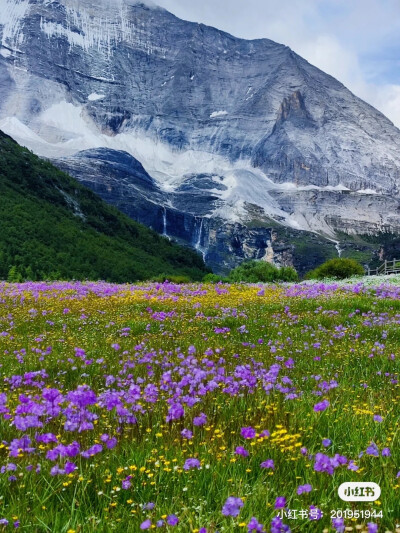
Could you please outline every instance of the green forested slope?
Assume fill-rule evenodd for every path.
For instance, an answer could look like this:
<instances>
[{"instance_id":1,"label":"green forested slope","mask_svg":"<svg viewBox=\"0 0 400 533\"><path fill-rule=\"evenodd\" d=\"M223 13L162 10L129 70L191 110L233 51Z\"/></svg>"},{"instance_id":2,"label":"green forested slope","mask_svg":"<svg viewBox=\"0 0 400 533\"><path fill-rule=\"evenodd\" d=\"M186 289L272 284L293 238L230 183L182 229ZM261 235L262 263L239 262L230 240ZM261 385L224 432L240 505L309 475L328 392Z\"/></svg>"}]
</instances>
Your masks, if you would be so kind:
<instances>
[{"instance_id":1,"label":"green forested slope","mask_svg":"<svg viewBox=\"0 0 400 533\"><path fill-rule=\"evenodd\" d=\"M195 252L172 243L146 227L135 222L104 202L91 191L66 174L58 170L50 163L37 157L14 142L11 138L0 132L0 279L18 280L23 279L99 279L120 282L150 279L162 274L171 275L186 275L193 279L201 279L206 270L202 258Z\"/></svg>"}]
</instances>

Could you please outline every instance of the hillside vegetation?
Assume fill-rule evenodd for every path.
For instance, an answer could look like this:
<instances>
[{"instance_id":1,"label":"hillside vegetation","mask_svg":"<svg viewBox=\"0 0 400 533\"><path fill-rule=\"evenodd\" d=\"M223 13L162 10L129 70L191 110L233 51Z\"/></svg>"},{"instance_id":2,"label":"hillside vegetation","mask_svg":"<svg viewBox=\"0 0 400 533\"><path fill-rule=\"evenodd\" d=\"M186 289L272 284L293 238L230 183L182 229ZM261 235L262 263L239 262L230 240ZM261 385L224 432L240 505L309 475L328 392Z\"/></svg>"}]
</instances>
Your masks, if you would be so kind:
<instances>
[{"instance_id":1,"label":"hillside vegetation","mask_svg":"<svg viewBox=\"0 0 400 533\"><path fill-rule=\"evenodd\" d=\"M52 279L100 279L116 282L126 282L149 279L162 275L183 275L195 280L202 278L207 271L201 257L193 251L171 242L144 226L135 222L104 202L91 191L66 174L58 170L50 163L37 157L0 131L0 278L12 281Z\"/></svg>"}]
</instances>

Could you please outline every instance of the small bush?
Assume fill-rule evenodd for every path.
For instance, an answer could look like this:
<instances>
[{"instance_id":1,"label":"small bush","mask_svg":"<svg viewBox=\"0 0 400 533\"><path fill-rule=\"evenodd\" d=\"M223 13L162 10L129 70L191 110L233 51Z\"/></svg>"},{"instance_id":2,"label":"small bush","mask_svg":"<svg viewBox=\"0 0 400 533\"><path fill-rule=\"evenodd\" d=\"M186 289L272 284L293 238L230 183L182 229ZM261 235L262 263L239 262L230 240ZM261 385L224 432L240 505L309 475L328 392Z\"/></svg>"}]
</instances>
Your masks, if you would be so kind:
<instances>
[{"instance_id":1,"label":"small bush","mask_svg":"<svg viewBox=\"0 0 400 533\"><path fill-rule=\"evenodd\" d=\"M211 273L204 275L203 282L206 283L220 283L218 282L228 283L229 281L229 279L223 276Z\"/></svg>"},{"instance_id":2,"label":"small bush","mask_svg":"<svg viewBox=\"0 0 400 533\"><path fill-rule=\"evenodd\" d=\"M281 281L290 282L296 282L300 279L295 268L291 267L281 267L279 271L280 273L280 279Z\"/></svg>"},{"instance_id":3,"label":"small bush","mask_svg":"<svg viewBox=\"0 0 400 533\"><path fill-rule=\"evenodd\" d=\"M231 271L229 275L229 280L235 282L242 282L255 283L262 282L267 283L281 281L298 281L298 276L296 270L291 267L278 268L274 265L264 261L258 260L251 260L243 263Z\"/></svg>"},{"instance_id":4,"label":"small bush","mask_svg":"<svg viewBox=\"0 0 400 533\"><path fill-rule=\"evenodd\" d=\"M177 284L184 284L189 283L192 281L188 276L180 275L169 275L163 274L161 275L156 277L153 281L163 283L167 281Z\"/></svg>"},{"instance_id":5,"label":"small bush","mask_svg":"<svg viewBox=\"0 0 400 533\"><path fill-rule=\"evenodd\" d=\"M322 279L326 278L345 279L353 276L364 275L364 269L355 259L339 258L335 258L326 262L307 274L305 279Z\"/></svg>"}]
</instances>

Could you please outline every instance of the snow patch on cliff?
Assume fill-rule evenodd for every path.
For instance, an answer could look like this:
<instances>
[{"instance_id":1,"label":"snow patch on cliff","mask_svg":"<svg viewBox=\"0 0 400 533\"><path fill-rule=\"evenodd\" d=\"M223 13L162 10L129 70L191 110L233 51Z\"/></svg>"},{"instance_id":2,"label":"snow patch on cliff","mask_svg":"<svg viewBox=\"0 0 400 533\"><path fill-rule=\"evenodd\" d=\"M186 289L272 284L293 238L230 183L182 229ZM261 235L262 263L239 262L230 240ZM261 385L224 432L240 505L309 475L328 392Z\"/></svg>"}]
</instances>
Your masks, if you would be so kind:
<instances>
[{"instance_id":1,"label":"snow patch on cliff","mask_svg":"<svg viewBox=\"0 0 400 533\"><path fill-rule=\"evenodd\" d=\"M379 194L376 190L370 189L361 189L357 191L358 194L375 195Z\"/></svg>"},{"instance_id":2,"label":"snow patch on cliff","mask_svg":"<svg viewBox=\"0 0 400 533\"><path fill-rule=\"evenodd\" d=\"M29 0L2 0L0 8L0 26L3 26L2 31L2 44L9 47L17 49L23 40L22 25L22 21L29 8L30 2Z\"/></svg>"},{"instance_id":3,"label":"snow patch on cliff","mask_svg":"<svg viewBox=\"0 0 400 533\"><path fill-rule=\"evenodd\" d=\"M29 127L22 123L18 118L14 117L8 117L0 120L0 130L7 134L19 142L23 145L29 148L32 146L32 143L38 143L46 145L46 142L29 128Z\"/></svg>"},{"instance_id":4,"label":"snow patch on cliff","mask_svg":"<svg viewBox=\"0 0 400 533\"><path fill-rule=\"evenodd\" d=\"M46 125L52 126L62 131L70 132L79 135L86 135L88 132L88 124L83 117L83 107L74 106L73 103L61 102L53 105L43 112L40 118L40 122Z\"/></svg>"},{"instance_id":5,"label":"snow patch on cliff","mask_svg":"<svg viewBox=\"0 0 400 533\"><path fill-rule=\"evenodd\" d=\"M6 48L2 48L0 51L0 55L5 58L7 58L11 56L12 54L12 52Z\"/></svg>"},{"instance_id":6,"label":"snow patch on cliff","mask_svg":"<svg viewBox=\"0 0 400 533\"><path fill-rule=\"evenodd\" d=\"M105 96L104 94L91 93L88 97L88 100L91 101L97 101L102 99L106 97Z\"/></svg>"},{"instance_id":7,"label":"snow patch on cliff","mask_svg":"<svg viewBox=\"0 0 400 533\"><path fill-rule=\"evenodd\" d=\"M229 115L227 111L221 110L222 111L218 111L211 113L210 118L217 118Z\"/></svg>"}]
</instances>

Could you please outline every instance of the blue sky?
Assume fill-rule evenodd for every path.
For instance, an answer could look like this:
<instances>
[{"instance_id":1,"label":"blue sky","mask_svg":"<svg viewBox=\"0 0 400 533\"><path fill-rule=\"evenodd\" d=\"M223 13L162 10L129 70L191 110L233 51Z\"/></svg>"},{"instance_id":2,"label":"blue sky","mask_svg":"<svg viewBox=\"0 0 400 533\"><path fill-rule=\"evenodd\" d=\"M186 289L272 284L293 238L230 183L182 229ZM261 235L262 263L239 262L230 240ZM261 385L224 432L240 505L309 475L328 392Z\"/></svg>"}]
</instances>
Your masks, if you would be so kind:
<instances>
[{"instance_id":1,"label":"blue sky","mask_svg":"<svg viewBox=\"0 0 400 533\"><path fill-rule=\"evenodd\" d=\"M266 37L287 45L315 65L337 78L356 94L376 107L388 116L400 128L400 0L199 0L154 0L158 4L182 18L215 26L239 37L248 38L257 38Z\"/></svg>"}]
</instances>

